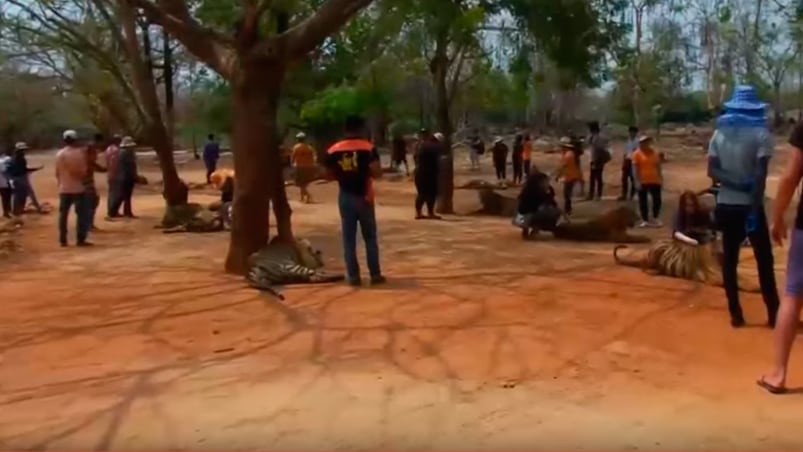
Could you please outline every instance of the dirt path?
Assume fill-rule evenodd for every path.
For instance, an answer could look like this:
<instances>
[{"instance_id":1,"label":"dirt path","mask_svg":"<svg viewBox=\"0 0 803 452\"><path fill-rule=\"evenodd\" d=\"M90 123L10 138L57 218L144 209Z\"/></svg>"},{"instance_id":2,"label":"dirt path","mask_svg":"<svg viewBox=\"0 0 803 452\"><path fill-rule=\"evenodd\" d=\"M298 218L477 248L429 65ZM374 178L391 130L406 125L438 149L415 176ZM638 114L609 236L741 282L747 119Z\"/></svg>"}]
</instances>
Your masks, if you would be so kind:
<instances>
[{"instance_id":1,"label":"dirt path","mask_svg":"<svg viewBox=\"0 0 803 452\"><path fill-rule=\"evenodd\" d=\"M0 448L51 449L455 449L802 449L803 390L787 397L769 397L752 384L770 359L770 331L758 325L765 320L758 296L744 295L745 312L753 327L737 331L729 329L722 291L681 281L649 277L635 270L613 266L608 245L572 245L546 239L524 244L505 220L462 216L442 222L411 222L411 185L405 182L382 182L378 188L382 261L391 283L380 289L353 289L341 284L287 288L285 303L244 288L240 280L221 275L226 235L163 235L151 229L160 214L158 193L140 192L135 201L141 220L103 224L93 249L57 248L53 216L30 219L23 233L24 256L3 264L0 340ZM295 230L321 247L331 268L341 268L333 186L314 186L317 205L293 204ZM797 347L790 382L803 384L803 348ZM40 196L53 199L49 173L37 178ZM471 206L473 193L459 193L458 209ZM200 172L191 164L181 170L190 180L200 180ZM675 170L688 176L689 166L678 164Z\"/></svg>"}]
</instances>

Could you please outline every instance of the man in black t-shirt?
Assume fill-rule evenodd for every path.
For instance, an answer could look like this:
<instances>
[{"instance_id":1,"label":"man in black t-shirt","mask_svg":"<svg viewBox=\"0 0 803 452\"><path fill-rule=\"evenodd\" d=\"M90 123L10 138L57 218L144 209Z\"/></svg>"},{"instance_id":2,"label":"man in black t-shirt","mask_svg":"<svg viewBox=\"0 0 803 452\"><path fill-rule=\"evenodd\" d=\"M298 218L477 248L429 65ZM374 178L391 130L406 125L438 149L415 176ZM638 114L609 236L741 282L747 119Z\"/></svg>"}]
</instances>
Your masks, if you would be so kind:
<instances>
[{"instance_id":1,"label":"man in black t-shirt","mask_svg":"<svg viewBox=\"0 0 803 452\"><path fill-rule=\"evenodd\" d=\"M339 187L338 205L341 218L342 239L348 280L351 285L357 286L361 285L359 265L356 254L356 237L358 224L365 244L367 261L372 285L385 282L380 269L374 201L373 179L381 177L382 172L378 152L371 142L361 137L366 123L362 117L350 116L346 119L345 138L329 148L325 162L329 177L338 181Z\"/></svg>"},{"instance_id":2,"label":"man in black t-shirt","mask_svg":"<svg viewBox=\"0 0 803 452\"><path fill-rule=\"evenodd\" d=\"M415 187L416 185L417 195L415 201L416 219L430 218L431 219L441 219L434 212L434 208L438 192L438 183L439 161L442 154L442 146L434 136L427 130L422 130L421 133L422 142L416 152ZM423 216L421 210L424 205L426 205L428 214L426 218Z\"/></svg>"}]
</instances>

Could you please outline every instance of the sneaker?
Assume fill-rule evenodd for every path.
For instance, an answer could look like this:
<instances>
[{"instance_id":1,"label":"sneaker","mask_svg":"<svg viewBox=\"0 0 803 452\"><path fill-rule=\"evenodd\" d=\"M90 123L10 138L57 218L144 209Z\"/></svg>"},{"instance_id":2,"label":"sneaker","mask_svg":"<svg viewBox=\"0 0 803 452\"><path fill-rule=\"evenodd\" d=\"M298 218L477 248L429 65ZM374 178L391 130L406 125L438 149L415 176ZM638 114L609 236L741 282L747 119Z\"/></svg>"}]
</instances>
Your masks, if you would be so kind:
<instances>
[{"instance_id":1,"label":"sneaker","mask_svg":"<svg viewBox=\"0 0 803 452\"><path fill-rule=\"evenodd\" d=\"M380 275L381 276L372 277L370 282L372 286L376 285L380 285L386 283L387 281L385 277Z\"/></svg>"},{"instance_id":2,"label":"sneaker","mask_svg":"<svg viewBox=\"0 0 803 452\"><path fill-rule=\"evenodd\" d=\"M659 228L663 226L663 224L660 219L655 219L651 221L650 221L649 225L652 227Z\"/></svg>"},{"instance_id":3,"label":"sneaker","mask_svg":"<svg viewBox=\"0 0 803 452\"><path fill-rule=\"evenodd\" d=\"M636 226L638 228L645 228L649 226L648 222L644 221L640 221Z\"/></svg>"}]
</instances>

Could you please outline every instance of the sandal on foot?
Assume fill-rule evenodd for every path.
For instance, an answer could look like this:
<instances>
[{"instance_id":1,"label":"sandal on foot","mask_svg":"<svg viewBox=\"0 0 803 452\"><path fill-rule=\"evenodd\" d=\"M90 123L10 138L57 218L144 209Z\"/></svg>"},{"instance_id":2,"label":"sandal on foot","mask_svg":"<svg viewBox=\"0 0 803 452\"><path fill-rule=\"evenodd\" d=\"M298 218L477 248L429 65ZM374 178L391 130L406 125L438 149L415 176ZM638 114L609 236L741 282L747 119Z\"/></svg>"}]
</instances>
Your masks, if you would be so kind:
<instances>
[{"instance_id":1,"label":"sandal on foot","mask_svg":"<svg viewBox=\"0 0 803 452\"><path fill-rule=\"evenodd\" d=\"M775 386L765 381L764 377L762 377L756 381L756 384L771 394L778 395L784 394L788 391L786 387L779 386Z\"/></svg>"}]
</instances>

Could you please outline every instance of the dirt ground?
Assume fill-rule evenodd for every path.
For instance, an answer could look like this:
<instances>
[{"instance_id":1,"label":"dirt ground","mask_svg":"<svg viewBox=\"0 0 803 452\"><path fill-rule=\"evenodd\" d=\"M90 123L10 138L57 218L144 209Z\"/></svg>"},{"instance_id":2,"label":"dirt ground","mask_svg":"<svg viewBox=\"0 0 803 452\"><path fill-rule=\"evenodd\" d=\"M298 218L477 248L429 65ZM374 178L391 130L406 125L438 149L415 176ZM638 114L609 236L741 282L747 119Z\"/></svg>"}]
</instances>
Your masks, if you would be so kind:
<instances>
[{"instance_id":1,"label":"dirt ground","mask_svg":"<svg viewBox=\"0 0 803 452\"><path fill-rule=\"evenodd\" d=\"M227 243L226 233L203 235L164 235L153 229L161 214L161 199L155 188L138 188L134 206L141 219L106 223L101 218L93 249L58 248L54 215L29 217L19 236L24 251L0 264L0 448L11 449L587 449L802 449L803 389L785 397L771 397L753 384L771 358L771 335L759 296L745 293L742 298L750 328L731 330L722 290L673 279L658 278L612 264L611 245L581 245L545 239L524 243L507 219L457 215L440 222L412 220L413 185L405 179L378 183L378 216L382 262L390 283L384 287L355 289L340 284L286 287L284 303L246 288L240 279L221 274ZM314 205L300 205L296 188L290 188L296 235L307 237L323 250L329 268L342 269L334 185L313 185ZM707 185L701 155L673 159L667 164L668 198L682 188L702 189ZM39 197L56 204L50 155L31 157L49 165L34 178ZM803 387L803 348L797 344L789 383ZM460 190L455 203L461 213L476 207L476 193ZM185 180L200 182L204 175L195 161L179 168ZM608 168L609 199L618 193L618 163ZM151 157L139 158L150 180L159 179ZM782 288L785 251L776 250L776 270ZM558 156L539 156L539 165L549 169ZM192 192L194 201L212 201L213 193ZM461 156L459 179L473 177ZM756 277L747 256L742 271ZM590 203L578 203L578 214L592 210ZM490 161L485 157L484 175L490 174ZM785 149L773 166L782 167Z\"/></svg>"}]
</instances>

